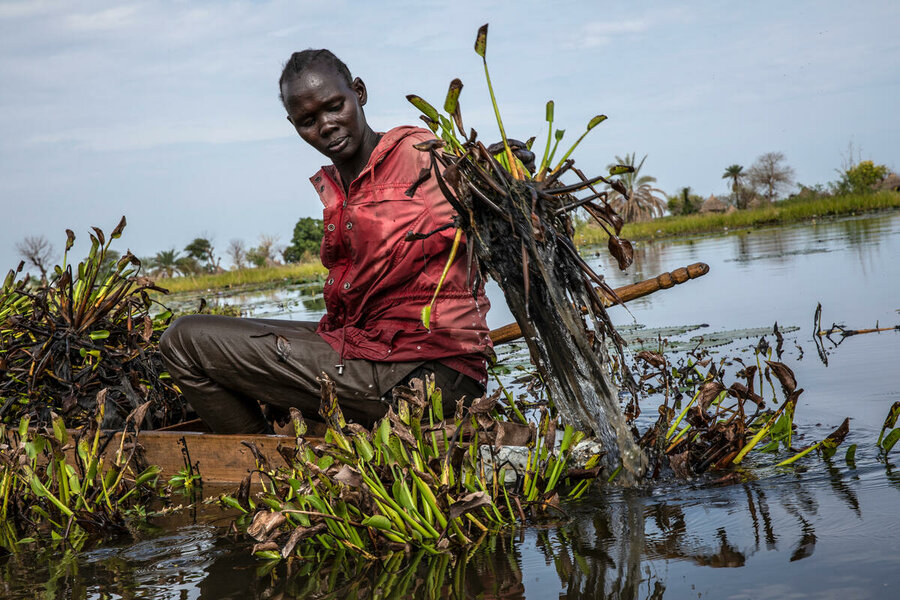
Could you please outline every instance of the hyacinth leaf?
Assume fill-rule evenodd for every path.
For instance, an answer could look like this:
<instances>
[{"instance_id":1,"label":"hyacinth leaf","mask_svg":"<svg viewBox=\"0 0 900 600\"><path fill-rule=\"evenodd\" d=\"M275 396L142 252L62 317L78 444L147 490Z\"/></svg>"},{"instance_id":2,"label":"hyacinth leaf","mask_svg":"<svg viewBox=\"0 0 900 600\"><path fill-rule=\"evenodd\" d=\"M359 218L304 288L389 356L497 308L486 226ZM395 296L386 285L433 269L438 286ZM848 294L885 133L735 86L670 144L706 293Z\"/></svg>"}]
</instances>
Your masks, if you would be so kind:
<instances>
[{"instance_id":1,"label":"hyacinth leaf","mask_svg":"<svg viewBox=\"0 0 900 600\"><path fill-rule=\"evenodd\" d=\"M127 224L125 216L123 215L120 221L111 233L110 236L111 239L117 239L121 237L122 232Z\"/></svg>"},{"instance_id":2,"label":"hyacinth leaf","mask_svg":"<svg viewBox=\"0 0 900 600\"><path fill-rule=\"evenodd\" d=\"M485 58L486 53L486 49L488 28L488 24L484 24L479 28L474 48L476 52L480 57Z\"/></svg>"},{"instance_id":3,"label":"hyacinth leaf","mask_svg":"<svg viewBox=\"0 0 900 600\"><path fill-rule=\"evenodd\" d=\"M362 522L363 526L372 527L381 530L385 530L392 531L392 521L383 515L373 515L364 519Z\"/></svg>"},{"instance_id":4,"label":"hyacinth leaf","mask_svg":"<svg viewBox=\"0 0 900 600\"><path fill-rule=\"evenodd\" d=\"M851 444L847 449L845 456L845 460L848 466L852 468L855 467L855 455L857 448L857 444Z\"/></svg>"},{"instance_id":5,"label":"hyacinth leaf","mask_svg":"<svg viewBox=\"0 0 900 600\"><path fill-rule=\"evenodd\" d=\"M846 418L839 427L822 441L821 450L822 453L825 457L830 458L834 455L837 449L845 439L849 431L849 418Z\"/></svg>"},{"instance_id":6,"label":"hyacinth leaf","mask_svg":"<svg viewBox=\"0 0 900 600\"><path fill-rule=\"evenodd\" d=\"M883 450L884 448L885 453L889 453L900 438L900 428L892 430L884 439L882 446Z\"/></svg>"},{"instance_id":7,"label":"hyacinth leaf","mask_svg":"<svg viewBox=\"0 0 900 600\"><path fill-rule=\"evenodd\" d=\"M461 135L465 135L459 104L459 98L463 85L460 79L456 78L451 81L445 101L444 108L447 113L451 115Z\"/></svg>"},{"instance_id":8,"label":"hyacinth leaf","mask_svg":"<svg viewBox=\"0 0 900 600\"><path fill-rule=\"evenodd\" d=\"M877 441L876 444L881 446L884 434L887 430L894 428L900 416L900 401L898 401L893 403L884 422Z\"/></svg>"},{"instance_id":9,"label":"hyacinth leaf","mask_svg":"<svg viewBox=\"0 0 900 600\"><path fill-rule=\"evenodd\" d=\"M68 252L72 247L76 238L74 232L70 229L66 229L67 240L65 246L65 251Z\"/></svg>"},{"instance_id":10,"label":"hyacinth leaf","mask_svg":"<svg viewBox=\"0 0 900 600\"><path fill-rule=\"evenodd\" d=\"M416 95L411 94L407 96L407 100L423 113L426 116L433 121L438 122L439 120L439 113L435 108L422 98Z\"/></svg>"},{"instance_id":11,"label":"hyacinth leaf","mask_svg":"<svg viewBox=\"0 0 900 600\"><path fill-rule=\"evenodd\" d=\"M445 101L444 109L447 113L452 115L458 109L458 101L463 85L460 79L456 78L451 81Z\"/></svg>"},{"instance_id":12,"label":"hyacinth leaf","mask_svg":"<svg viewBox=\"0 0 900 600\"><path fill-rule=\"evenodd\" d=\"M588 124L586 129L588 132L608 118L606 115L597 115L590 120Z\"/></svg>"},{"instance_id":13,"label":"hyacinth leaf","mask_svg":"<svg viewBox=\"0 0 900 600\"><path fill-rule=\"evenodd\" d=\"M609 168L609 175L612 176L635 172L634 171L634 167L629 165L614 165Z\"/></svg>"}]
</instances>

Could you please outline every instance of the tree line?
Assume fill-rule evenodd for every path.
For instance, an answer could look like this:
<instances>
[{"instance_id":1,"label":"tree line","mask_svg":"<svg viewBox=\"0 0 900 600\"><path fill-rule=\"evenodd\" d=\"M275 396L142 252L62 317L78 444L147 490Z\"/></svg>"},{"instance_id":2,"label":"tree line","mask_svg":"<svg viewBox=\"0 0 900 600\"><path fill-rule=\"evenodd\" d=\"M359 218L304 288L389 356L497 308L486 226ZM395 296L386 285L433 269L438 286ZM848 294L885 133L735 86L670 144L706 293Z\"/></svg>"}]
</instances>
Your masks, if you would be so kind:
<instances>
[{"instance_id":1,"label":"tree line","mask_svg":"<svg viewBox=\"0 0 900 600\"><path fill-rule=\"evenodd\" d=\"M704 211L708 200L692 191L691 187L683 187L670 196L655 186L656 178L641 172L648 155L636 162L636 152L615 157L616 165L627 165L633 168L632 172L621 175L621 190L606 189L608 203L627 222L645 221L666 215L684 215ZM727 166L721 176L729 182L730 194L717 198L717 210L740 210L769 204L782 198L795 187L795 174L782 152L768 152L759 156L748 169L738 163ZM323 221L303 216L296 222L289 245L279 245L277 235L260 234L256 245L250 247L241 239L231 239L223 252L234 269L257 268L312 260L317 256L323 235ZM835 181L811 186L799 185L800 190L795 196L807 198L829 195L863 194L882 189L900 189L900 178L885 165L862 159L850 146ZM171 247L141 259L146 272L155 277L190 276L224 271L222 257L217 253L212 235L200 234L181 250ZM53 246L44 235L25 237L15 245L20 257L46 281L56 256ZM121 256L111 249L106 260L110 268Z\"/></svg>"},{"instance_id":2,"label":"tree line","mask_svg":"<svg viewBox=\"0 0 900 600\"><path fill-rule=\"evenodd\" d=\"M633 172L621 176L624 192L609 188L607 200L626 222L645 221L666 215L684 215L711 210L719 211L755 208L783 199L799 185L799 191L789 197L811 198L832 195L865 194L884 189L900 189L900 178L885 165L854 157L852 145L840 168L836 170L838 177L834 182L809 186L796 183L795 173L782 152L768 152L760 155L748 169L738 163L727 166L720 177L729 181L730 194L712 198L714 202L694 193L690 186L681 188L671 196L653 186L657 178L641 173L647 154L637 163L635 153L616 158L617 164L632 166Z\"/></svg>"},{"instance_id":3,"label":"tree line","mask_svg":"<svg viewBox=\"0 0 900 600\"><path fill-rule=\"evenodd\" d=\"M283 246L278 244L278 235L260 234L256 246L249 246L241 239L231 239L223 253L234 269L257 268L311 260L317 256L323 235L323 223L321 219L302 217L297 221L289 244ZM154 277L166 278L224 272L222 257L217 251L212 234L202 233L180 250L174 247L158 251L153 255L140 258L146 273ZM42 281L46 281L57 259L57 254L51 242L43 235L25 237L16 244L16 249L22 260L39 272ZM104 262L108 271L122 255L110 248Z\"/></svg>"}]
</instances>

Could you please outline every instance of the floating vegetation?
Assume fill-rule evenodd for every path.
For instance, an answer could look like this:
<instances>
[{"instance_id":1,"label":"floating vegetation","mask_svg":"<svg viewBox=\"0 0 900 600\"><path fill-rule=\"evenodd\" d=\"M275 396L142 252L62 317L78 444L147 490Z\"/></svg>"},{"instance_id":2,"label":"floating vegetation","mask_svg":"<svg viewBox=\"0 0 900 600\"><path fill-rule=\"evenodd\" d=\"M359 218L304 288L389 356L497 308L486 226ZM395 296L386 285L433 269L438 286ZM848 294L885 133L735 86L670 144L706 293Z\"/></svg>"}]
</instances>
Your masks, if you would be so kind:
<instances>
[{"instance_id":1,"label":"floating vegetation","mask_svg":"<svg viewBox=\"0 0 900 600\"><path fill-rule=\"evenodd\" d=\"M121 436L117 447L109 448L110 434L101 430L106 402L104 389L99 395L96 413L84 429L74 432L67 430L62 417L52 414L48 426L33 427L29 416L23 417L15 429L0 423L0 547L13 554L33 543L44 545L62 543L79 550L90 537L107 537L130 532L133 522L150 516L145 504L157 495L159 468L153 465L139 468L136 456L138 428L151 403L146 403L127 416L126 425L133 425L135 436Z\"/></svg>"},{"instance_id":2,"label":"floating vegetation","mask_svg":"<svg viewBox=\"0 0 900 600\"><path fill-rule=\"evenodd\" d=\"M533 360L563 420L579 429L596 435L609 451L604 463L613 468L623 465L627 480L639 477L644 470L644 458L628 432L609 373L608 339L621 356L621 341L606 313L605 300L619 301L614 291L581 257L573 241L574 225L570 213L579 207L587 211L606 232L608 248L622 270L632 263L633 247L618 235L624 223L607 202L607 193L594 187L603 183L624 193L624 186L614 177L634 170L631 166L614 166L607 175L587 178L569 157L584 137L607 118L604 114L593 117L582 134L555 163L556 151L565 131L553 128L554 102L547 102L548 136L541 162L536 165L530 142L523 144L507 137L490 80L486 58L488 25L478 30L474 51L481 57L502 142L488 148L478 140L476 131L464 129L459 99L463 84L457 78L451 82L444 105L447 117L417 95L407 97L438 138L416 145L430 156L431 168L425 168L407 193L412 195L416 187L433 176L458 214L457 235L464 230L470 251L468 267L474 285L489 274L502 288L511 311L521 329ZM577 176L578 182L569 185L561 182L563 175ZM428 327L429 309L425 307L422 318ZM431 234L412 234L410 240Z\"/></svg>"},{"instance_id":3,"label":"floating vegetation","mask_svg":"<svg viewBox=\"0 0 900 600\"><path fill-rule=\"evenodd\" d=\"M664 401L659 407L659 416L655 424L644 433L639 442L650 457L651 477L661 476L669 466L676 477L690 478L712 469L720 470L741 463L752 450L761 455L782 451L794 453L788 458L777 462L775 466L787 466L817 449L823 456L831 457L849 432L849 418L823 440L802 449L793 446L794 416L798 399L804 390L798 387L793 371L784 363L771 360L773 351L763 336L755 348L756 364L746 364L739 358L722 358L717 365L708 357L708 350L699 348L691 352L676 365L670 364L664 353L644 350L634 356L642 366L636 374L643 390L663 394ZM739 365L735 382L725 385L726 368L730 365ZM774 329L780 348L783 341L777 323ZM726 478L741 477L736 470L722 474ZM782 393L780 402L774 381L779 384ZM687 391L693 393L685 403ZM767 394L772 407L767 408Z\"/></svg>"},{"instance_id":4,"label":"floating vegetation","mask_svg":"<svg viewBox=\"0 0 900 600\"><path fill-rule=\"evenodd\" d=\"M221 503L253 516L247 531L257 542L253 552L261 558L278 561L292 556L315 562L322 552L349 552L369 559L413 548L432 554L467 549L485 536L531 518L562 514L560 495L579 496L599 473L599 452L586 459L576 469L571 463L572 451L585 436L569 425L558 436L555 422L544 407L538 427L504 421L498 394L477 400L469 407L458 404L454 415L444 415L440 390L430 381L413 380L411 388L395 388L396 412L392 408L372 431L344 421L331 381L323 376L320 415L326 421L327 432L322 443L313 446L305 439L306 425L298 410L291 410L297 445L278 448L289 468L272 468L266 457L253 446L264 491L255 499L250 496L250 474L234 496L222 496ZM498 460L493 449L510 445L523 447L524 469ZM515 471L515 486L505 486L508 471Z\"/></svg>"},{"instance_id":5,"label":"floating vegetation","mask_svg":"<svg viewBox=\"0 0 900 600\"><path fill-rule=\"evenodd\" d=\"M158 339L173 315L167 309L151 317L150 310L155 304L147 292L164 291L147 278L139 275L140 261L129 252L111 264L108 259L110 244L121 235L126 223L124 217L106 240L103 230L93 227L89 255L75 266L67 262L76 235L68 229L62 266L57 266L49 282L36 284L27 276L20 279L22 265L7 275L0 291L0 417L4 423L15 424L27 416L33 425L50 425L53 413L59 414L70 428L84 428L92 421L98 397L106 402L104 427L121 427L126 416L149 401L149 409L144 411L146 427L159 427L185 420L189 410L169 381L156 351Z\"/></svg>"}]
</instances>

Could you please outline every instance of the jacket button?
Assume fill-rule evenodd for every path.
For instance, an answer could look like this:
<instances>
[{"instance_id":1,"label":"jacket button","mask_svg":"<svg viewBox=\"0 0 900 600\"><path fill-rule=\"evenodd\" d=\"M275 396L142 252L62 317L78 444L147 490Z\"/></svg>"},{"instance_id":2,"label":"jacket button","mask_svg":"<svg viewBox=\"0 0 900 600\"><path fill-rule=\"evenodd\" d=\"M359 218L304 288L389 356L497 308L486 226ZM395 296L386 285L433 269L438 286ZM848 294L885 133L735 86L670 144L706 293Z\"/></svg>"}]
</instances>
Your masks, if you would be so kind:
<instances>
[{"instance_id":1,"label":"jacket button","mask_svg":"<svg viewBox=\"0 0 900 600\"><path fill-rule=\"evenodd\" d=\"M343 286L343 287L345 290L349 290L351 286L350 282L345 282Z\"/></svg>"},{"instance_id":2,"label":"jacket button","mask_svg":"<svg viewBox=\"0 0 900 600\"><path fill-rule=\"evenodd\" d=\"M321 181L321 176L316 176L314 180L317 184L318 183Z\"/></svg>"},{"instance_id":3,"label":"jacket button","mask_svg":"<svg viewBox=\"0 0 900 600\"><path fill-rule=\"evenodd\" d=\"M332 285L334 283L334 279L333 278L329 278L327 281L327 285Z\"/></svg>"},{"instance_id":4,"label":"jacket button","mask_svg":"<svg viewBox=\"0 0 900 600\"><path fill-rule=\"evenodd\" d=\"M348 222L346 225L346 229L348 229L348 230L352 229L352 222Z\"/></svg>"},{"instance_id":5,"label":"jacket button","mask_svg":"<svg viewBox=\"0 0 900 600\"><path fill-rule=\"evenodd\" d=\"M333 231L335 230L335 226L333 223L329 223L327 226L327 230L329 231Z\"/></svg>"},{"instance_id":6,"label":"jacket button","mask_svg":"<svg viewBox=\"0 0 900 600\"><path fill-rule=\"evenodd\" d=\"M319 187L319 192L324 192L324 185L323 185Z\"/></svg>"}]
</instances>

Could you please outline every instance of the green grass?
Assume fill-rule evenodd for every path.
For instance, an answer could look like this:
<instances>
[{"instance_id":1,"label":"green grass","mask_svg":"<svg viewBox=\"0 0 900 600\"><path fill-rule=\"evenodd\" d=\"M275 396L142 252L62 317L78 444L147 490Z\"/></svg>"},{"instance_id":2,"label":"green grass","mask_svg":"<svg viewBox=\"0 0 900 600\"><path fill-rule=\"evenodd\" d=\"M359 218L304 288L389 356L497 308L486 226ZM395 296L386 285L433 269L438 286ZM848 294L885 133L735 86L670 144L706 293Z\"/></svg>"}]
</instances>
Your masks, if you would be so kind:
<instances>
[{"instance_id":1,"label":"green grass","mask_svg":"<svg viewBox=\"0 0 900 600\"><path fill-rule=\"evenodd\" d=\"M207 274L194 276L166 278L156 281L157 285L174 293L263 284L288 280L295 283L319 280L328 272L317 260L313 261L269 267L234 270L216 274Z\"/></svg>"},{"instance_id":2,"label":"green grass","mask_svg":"<svg viewBox=\"0 0 900 600\"><path fill-rule=\"evenodd\" d=\"M658 218L652 221L626 224L621 235L628 240L649 239L784 224L824 217L832 217L888 209L900 208L900 193L886 191L872 194L817 198L810 200L788 200L766 207L739 211L728 214L698 214ZM605 244L608 236L601 228L592 223L578 227L576 238L580 244Z\"/></svg>"}]
</instances>

